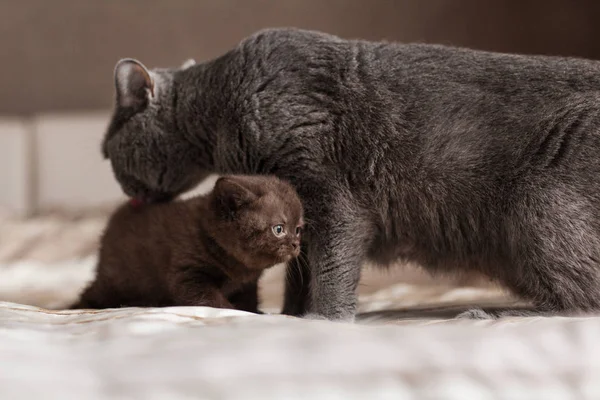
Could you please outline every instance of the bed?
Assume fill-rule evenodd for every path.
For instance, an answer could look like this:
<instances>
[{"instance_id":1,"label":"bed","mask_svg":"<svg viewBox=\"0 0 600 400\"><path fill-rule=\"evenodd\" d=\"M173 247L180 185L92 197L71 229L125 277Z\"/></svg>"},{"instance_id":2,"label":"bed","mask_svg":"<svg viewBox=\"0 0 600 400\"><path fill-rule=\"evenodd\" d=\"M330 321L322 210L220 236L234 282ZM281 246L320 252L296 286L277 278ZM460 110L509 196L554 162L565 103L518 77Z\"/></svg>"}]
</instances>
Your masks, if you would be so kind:
<instances>
[{"instance_id":1,"label":"bed","mask_svg":"<svg viewBox=\"0 0 600 400\"><path fill-rule=\"evenodd\" d=\"M196 307L63 311L92 276L98 236L105 222L106 213L98 212L82 215L50 214L23 220L0 215L0 399L262 399L600 399L600 317L509 318L498 320L469 320L455 317L474 306L498 308L524 306L480 277L428 277L412 266L402 266L386 272L367 268L360 282L360 313L355 324L314 321L276 315L281 302L283 274L281 267L271 268L261 281L264 315L259 316L239 311Z\"/></svg>"}]
</instances>

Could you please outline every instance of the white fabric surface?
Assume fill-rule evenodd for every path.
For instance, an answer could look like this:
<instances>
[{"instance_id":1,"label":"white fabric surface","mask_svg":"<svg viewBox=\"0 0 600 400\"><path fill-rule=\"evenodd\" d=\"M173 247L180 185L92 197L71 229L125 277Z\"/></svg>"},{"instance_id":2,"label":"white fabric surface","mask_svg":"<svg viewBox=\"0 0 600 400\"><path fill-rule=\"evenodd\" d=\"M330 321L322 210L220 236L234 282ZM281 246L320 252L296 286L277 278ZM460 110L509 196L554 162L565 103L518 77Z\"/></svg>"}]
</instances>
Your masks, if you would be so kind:
<instances>
[{"instance_id":1,"label":"white fabric surface","mask_svg":"<svg viewBox=\"0 0 600 400\"><path fill-rule=\"evenodd\" d=\"M517 304L496 288L477 283L478 279L431 279L411 270L365 271L359 288L361 324L346 324L304 320L276 315L256 316L238 311L203 308L131 309L92 311L53 311L15 303L32 304L47 308L59 308L69 304L92 276L97 239L105 220L105 214L74 216L48 215L24 221L0 215L0 400L41 399L332 399L600 399L600 318L515 318L498 321L468 321L451 319L463 309L476 305L513 305ZM271 269L261 281L262 304L267 311L276 312L281 302L283 270Z\"/></svg>"},{"instance_id":2,"label":"white fabric surface","mask_svg":"<svg viewBox=\"0 0 600 400\"><path fill-rule=\"evenodd\" d=\"M0 303L0 398L5 399L261 399L578 399L600 399L600 318L531 318L525 321L406 321L400 324L372 326L301 320L282 316L254 316L242 312L204 308L127 309L86 312L49 311L10 303Z\"/></svg>"}]
</instances>

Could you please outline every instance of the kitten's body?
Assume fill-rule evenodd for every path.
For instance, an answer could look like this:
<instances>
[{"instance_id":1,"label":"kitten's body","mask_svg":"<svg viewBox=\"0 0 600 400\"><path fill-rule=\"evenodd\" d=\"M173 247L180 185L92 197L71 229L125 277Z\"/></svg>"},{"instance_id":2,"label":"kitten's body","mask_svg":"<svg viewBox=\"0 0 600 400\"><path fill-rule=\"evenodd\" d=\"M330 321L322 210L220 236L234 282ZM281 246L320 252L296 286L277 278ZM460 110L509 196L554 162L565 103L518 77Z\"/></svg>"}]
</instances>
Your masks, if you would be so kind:
<instances>
[{"instance_id":1,"label":"kitten's body","mask_svg":"<svg viewBox=\"0 0 600 400\"><path fill-rule=\"evenodd\" d=\"M311 270L287 283L285 312L295 314L309 312L332 319L351 319L355 311L355 290L364 260L385 264L401 259L416 261L431 271L479 270L536 304L543 311L600 310L600 63L586 60L508 55L429 45L409 45L343 40L334 36L298 30L268 30L246 39L234 50L213 61L178 70L151 72L158 94L152 97L138 87L136 94L118 82L118 106L103 147L124 190L131 195L154 199L179 193L202 172L275 174L292 182L303 199L308 225L304 245ZM121 100L133 95L141 105L127 108Z\"/></svg>"},{"instance_id":2,"label":"kitten's body","mask_svg":"<svg viewBox=\"0 0 600 400\"><path fill-rule=\"evenodd\" d=\"M209 306L223 308L235 308L257 313L257 281L264 269L282 261L286 261L297 251L287 246L300 241L296 234L280 240L270 232L272 221L288 219L290 223L301 218L301 203L290 186L273 178L243 177L229 177L218 181L213 193L184 201L136 206L124 204L112 215L102 238L95 280L84 292L74 308L112 308L126 306ZM238 186L224 187L233 181L261 199L239 207L228 204L232 198L244 192Z\"/></svg>"}]
</instances>

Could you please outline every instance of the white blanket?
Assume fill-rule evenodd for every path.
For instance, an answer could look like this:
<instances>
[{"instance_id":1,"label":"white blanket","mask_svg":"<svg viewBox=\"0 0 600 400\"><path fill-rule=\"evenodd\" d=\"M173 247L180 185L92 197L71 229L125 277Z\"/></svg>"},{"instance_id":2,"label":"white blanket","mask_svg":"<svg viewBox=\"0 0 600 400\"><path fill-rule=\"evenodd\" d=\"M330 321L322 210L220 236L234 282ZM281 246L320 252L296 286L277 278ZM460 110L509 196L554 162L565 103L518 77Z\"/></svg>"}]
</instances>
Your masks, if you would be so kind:
<instances>
[{"instance_id":1,"label":"white blanket","mask_svg":"<svg viewBox=\"0 0 600 400\"><path fill-rule=\"evenodd\" d=\"M282 316L255 316L241 312L206 308L128 309L91 312L55 312L3 302L0 309L0 398L5 399L260 399L548 399L600 399L600 319L535 318L500 322L486 321L406 321L396 324L373 326L301 320Z\"/></svg>"},{"instance_id":2,"label":"white blanket","mask_svg":"<svg viewBox=\"0 0 600 400\"><path fill-rule=\"evenodd\" d=\"M360 323L350 324L310 321L275 315L258 316L236 311L205 308L130 309L94 311L52 311L16 303L31 304L47 308L60 308L73 301L94 270L96 241L105 217L62 218L51 216L23 221L0 218L0 399L271 399L600 399L600 318L515 318L496 321L472 321L452 319L459 312L474 305L513 305L517 304L498 289L469 280L430 279L411 270L395 270L386 274L370 270L364 272L360 287ZM281 302L282 269L271 269L260 283L264 309L276 313Z\"/></svg>"}]
</instances>

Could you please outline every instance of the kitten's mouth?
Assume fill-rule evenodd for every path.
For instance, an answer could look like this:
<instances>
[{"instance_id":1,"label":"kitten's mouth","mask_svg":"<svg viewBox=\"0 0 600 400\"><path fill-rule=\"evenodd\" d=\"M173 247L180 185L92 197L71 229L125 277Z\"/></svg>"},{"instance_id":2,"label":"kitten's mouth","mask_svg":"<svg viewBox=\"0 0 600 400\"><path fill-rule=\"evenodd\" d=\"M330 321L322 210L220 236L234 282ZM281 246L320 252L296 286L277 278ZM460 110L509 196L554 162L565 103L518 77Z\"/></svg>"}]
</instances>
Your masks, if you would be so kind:
<instances>
[{"instance_id":1,"label":"kitten's mouth","mask_svg":"<svg viewBox=\"0 0 600 400\"><path fill-rule=\"evenodd\" d=\"M298 257L300 253L300 250L295 250L295 251L288 253L281 258L283 258L283 262L288 262L292 260L293 259Z\"/></svg>"},{"instance_id":2,"label":"kitten's mouth","mask_svg":"<svg viewBox=\"0 0 600 400\"><path fill-rule=\"evenodd\" d=\"M283 254L278 254L272 258L272 265L275 265L289 262L290 261L294 258L295 258L293 254L287 253Z\"/></svg>"},{"instance_id":3,"label":"kitten's mouth","mask_svg":"<svg viewBox=\"0 0 600 400\"><path fill-rule=\"evenodd\" d=\"M271 254L272 265L280 264L282 263L286 263L296 258L300 255L300 250L299 248L292 250L284 248L276 252Z\"/></svg>"}]
</instances>

